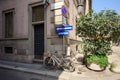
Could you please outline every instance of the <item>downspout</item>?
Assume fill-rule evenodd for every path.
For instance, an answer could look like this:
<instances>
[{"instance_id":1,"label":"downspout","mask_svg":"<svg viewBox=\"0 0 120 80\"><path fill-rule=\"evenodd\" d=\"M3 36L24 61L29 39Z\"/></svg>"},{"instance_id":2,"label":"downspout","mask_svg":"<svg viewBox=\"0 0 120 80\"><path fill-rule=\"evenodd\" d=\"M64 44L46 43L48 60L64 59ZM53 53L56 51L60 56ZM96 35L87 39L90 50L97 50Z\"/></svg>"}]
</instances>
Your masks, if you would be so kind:
<instances>
[{"instance_id":1,"label":"downspout","mask_svg":"<svg viewBox=\"0 0 120 80\"><path fill-rule=\"evenodd\" d=\"M86 7L85 11L85 14L90 13L88 12L92 10L92 0L86 0L86 4L85 9Z\"/></svg>"}]
</instances>

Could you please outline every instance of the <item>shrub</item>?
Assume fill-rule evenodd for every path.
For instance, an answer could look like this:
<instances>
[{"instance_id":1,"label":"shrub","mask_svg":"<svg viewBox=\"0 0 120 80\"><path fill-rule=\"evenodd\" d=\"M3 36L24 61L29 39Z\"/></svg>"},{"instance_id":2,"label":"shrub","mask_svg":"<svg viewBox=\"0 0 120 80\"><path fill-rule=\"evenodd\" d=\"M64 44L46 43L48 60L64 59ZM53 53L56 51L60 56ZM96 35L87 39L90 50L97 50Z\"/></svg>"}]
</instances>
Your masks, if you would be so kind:
<instances>
[{"instance_id":1,"label":"shrub","mask_svg":"<svg viewBox=\"0 0 120 80\"><path fill-rule=\"evenodd\" d=\"M76 35L77 35L82 38L83 42L83 52L85 55L85 56L89 54L93 54L87 58L88 63L95 62L98 64L100 64L101 67L105 66L105 64L109 62L105 59L107 59L107 55L112 52L111 48L110 44L111 46L111 41L116 42L118 38L120 35L120 15L118 15L115 11L107 10L102 10L101 12L97 13L91 12L86 15L82 16L81 18L77 20L76 29Z\"/></svg>"},{"instance_id":2,"label":"shrub","mask_svg":"<svg viewBox=\"0 0 120 80\"><path fill-rule=\"evenodd\" d=\"M106 55L100 54L95 54L93 55L89 55L87 58L87 60L88 64L95 63L99 65L100 65L101 68L107 67L106 66L108 63L108 59Z\"/></svg>"}]
</instances>

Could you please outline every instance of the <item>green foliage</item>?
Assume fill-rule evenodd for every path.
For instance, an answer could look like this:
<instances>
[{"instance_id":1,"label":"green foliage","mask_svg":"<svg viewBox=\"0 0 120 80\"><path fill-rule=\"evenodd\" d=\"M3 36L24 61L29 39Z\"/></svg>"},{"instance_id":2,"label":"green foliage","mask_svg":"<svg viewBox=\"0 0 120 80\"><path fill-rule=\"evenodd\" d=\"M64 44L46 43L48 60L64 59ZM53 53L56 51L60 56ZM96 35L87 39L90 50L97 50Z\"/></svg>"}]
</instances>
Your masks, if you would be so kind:
<instances>
[{"instance_id":1,"label":"green foliage","mask_svg":"<svg viewBox=\"0 0 120 80\"><path fill-rule=\"evenodd\" d=\"M109 36L112 41L117 41L117 39L120 34L120 15L118 15L115 11L105 10L107 11L102 10L100 13L96 13L92 12L92 14L90 13L86 15L81 17L77 22L76 26L77 26L76 30L76 34L80 37L87 39L91 39L91 38L93 39L102 38L106 36Z\"/></svg>"},{"instance_id":2,"label":"green foliage","mask_svg":"<svg viewBox=\"0 0 120 80\"><path fill-rule=\"evenodd\" d=\"M93 55L89 55L87 58L87 59L88 64L94 63L99 64L101 68L107 67L106 66L108 63L108 59L106 55L100 54L95 54Z\"/></svg>"},{"instance_id":3,"label":"green foliage","mask_svg":"<svg viewBox=\"0 0 120 80\"><path fill-rule=\"evenodd\" d=\"M97 55L103 54L106 58L106 54L107 56L110 52L111 54L111 48L110 43L111 41L116 42L120 35L120 15L118 15L115 11L105 10L107 11L103 10L101 12L97 13L92 12L91 14L91 12L86 15L82 16L81 18L77 20L76 27L76 35L77 35L82 38L84 44L83 47L83 53L88 54L92 54L95 56L91 56L91 58L87 61L91 60L92 57L96 58L95 62L96 62L99 64L102 66L103 66L103 63L101 62L99 62L100 61L99 59L102 59L102 57ZM106 63L108 62L106 61L105 61ZM98 62L97 61L97 60L99 61ZM99 57L101 58L98 58Z\"/></svg>"},{"instance_id":4,"label":"green foliage","mask_svg":"<svg viewBox=\"0 0 120 80\"><path fill-rule=\"evenodd\" d=\"M84 53L95 54L107 54L111 53L111 50L110 43L109 39L105 39L103 37L102 39L98 39L92 40L90 39L86 39L82 42L84 42L83 51Z\"/></svg>"}]
</instances>

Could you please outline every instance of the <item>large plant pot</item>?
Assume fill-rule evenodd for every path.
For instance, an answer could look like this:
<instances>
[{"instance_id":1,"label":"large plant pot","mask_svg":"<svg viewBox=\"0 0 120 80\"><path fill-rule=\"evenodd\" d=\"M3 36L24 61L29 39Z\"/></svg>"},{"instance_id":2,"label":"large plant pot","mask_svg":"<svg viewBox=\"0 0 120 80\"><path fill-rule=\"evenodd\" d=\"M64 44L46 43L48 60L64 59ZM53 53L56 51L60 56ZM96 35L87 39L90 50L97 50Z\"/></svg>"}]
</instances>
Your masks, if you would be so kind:
<instances>
[{"instance_id":1,"label":"large plant pot","mask_svg":"<svg viewBox=\"0 0 120 80\"><path fill-rule=\"evenodd\" d=\"M88 57L90 56L86 56L85 58L84 56L85 65L88 69L93 71L100 72L105 70L108 64L107 64L103 67L102 68L99 64L98 66L98 63L95 63L94 59L93 62L91 64L87 62L87 57ZM102 61L102 60L101 59L101 61Z\"/></svg>"},{"instance_id":2,"label":"large plant pot","mask_svg":"<svg viewBox=\"0 0 120 80\"><path fill-rule=\"evenodd\" d=\"M105 70L107 66L101 68L100 66L94 63L90 64L91 65L87 64L86 65L86 66L88 69L93 71L100 72Z\"/></svg>"}]
</instances>

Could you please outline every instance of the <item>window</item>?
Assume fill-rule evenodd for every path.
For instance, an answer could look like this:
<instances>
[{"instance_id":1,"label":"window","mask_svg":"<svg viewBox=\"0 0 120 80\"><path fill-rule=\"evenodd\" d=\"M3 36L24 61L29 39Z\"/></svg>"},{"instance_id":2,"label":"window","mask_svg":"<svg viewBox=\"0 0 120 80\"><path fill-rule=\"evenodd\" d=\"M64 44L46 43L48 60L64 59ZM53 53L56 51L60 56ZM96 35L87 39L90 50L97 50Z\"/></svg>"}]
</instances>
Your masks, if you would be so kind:
<instances>
[{"instance_id":1,"label":"window","mask_svg":"<svg viewBox=\"0 0 120 80\"><path fill-rule=\"evenodd\" d=\"M13 52L13 47L4 47L4 49L5 53L9 53L12 54Z\"/></svg>"},{"instance_id":2,"label":"window","mask_svg":"<svg viewBox=\"0 0 120 80\"><path fill-rule=\"evenodd\" d=\"M4 29L5 33L4 31L5 37L6 38L12 38L13 36L13 20L14 22L13 17L13 10L8 11L3 12L4 14Z\"/></svg>"},{"instance_id":3,"label":"window","mask_svg":"<svg viewBox=\"0 0 120 80\"><path fill-rule=\"evenodd\" d=\"M44 21L44 6L42 5L38 6L36 6L32 8L32 22L43 21Z\"/></svg>"}]
</instances>

